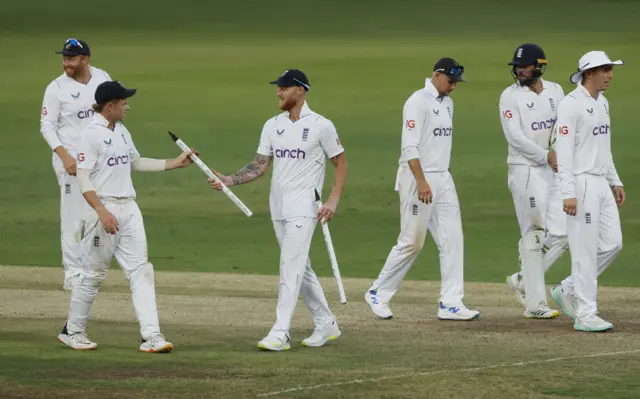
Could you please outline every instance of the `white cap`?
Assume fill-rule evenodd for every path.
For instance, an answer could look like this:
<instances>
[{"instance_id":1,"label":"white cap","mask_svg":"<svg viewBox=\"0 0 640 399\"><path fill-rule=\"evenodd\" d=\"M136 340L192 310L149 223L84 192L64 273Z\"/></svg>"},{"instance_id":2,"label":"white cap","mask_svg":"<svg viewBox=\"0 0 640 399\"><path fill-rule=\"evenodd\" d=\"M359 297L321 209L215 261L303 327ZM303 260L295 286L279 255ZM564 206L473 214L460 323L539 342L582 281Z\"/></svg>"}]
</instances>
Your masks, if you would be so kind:
<instances>
[{"instance_id":1,"label":"white cap","mask_svg":"<svg viewBox=\"0 0 640 399\"><path fill-rule=\"evenodd\" d=\"M583 55L580 59L578 63L578 71L572 74L570 78L571 83L575 84L580 83L584 71L606 65L622 65L625 63L621 60L611 61L607 54L603 51L590 51Z\"/></svg>"}]
</instances>

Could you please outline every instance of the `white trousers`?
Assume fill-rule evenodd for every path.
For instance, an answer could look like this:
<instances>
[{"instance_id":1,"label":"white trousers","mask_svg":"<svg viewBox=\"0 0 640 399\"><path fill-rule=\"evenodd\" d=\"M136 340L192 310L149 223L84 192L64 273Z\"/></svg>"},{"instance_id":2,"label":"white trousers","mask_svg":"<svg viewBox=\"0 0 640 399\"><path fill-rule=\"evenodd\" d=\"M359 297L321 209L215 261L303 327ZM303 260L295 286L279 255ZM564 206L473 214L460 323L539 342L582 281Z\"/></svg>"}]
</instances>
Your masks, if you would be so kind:
<instances>
[{"instance_id":1,"label":"white trousers","mask_svg":"<svg viewBox=\"0 0 640 399\"><path fill-rule=\"evenodd\" d=\"M299 296L301 293L306 306L311 312L314 324L316 329L323 329L329 327L334 321L334 317L330 309L322 288L311 266L309 258L309 250L317 221L315 218L300 217L284 220L273 221L276 237L281 250L280 261L280 270L279 291L276 313L277 319L269 334L282 339L288 334Z\"/></svg>"},{"instance_id":2,"label":"white trousers","mask_svg":"<svg viewBox=\"0 0 640 399\"><path fill-rule=\"evenodd\" d=\"M418 256L424 244L427 231L429 231L439 251L441 279L440 301L447 307L454 307L462 305L464 283L463 278L463 235L459 202L452 176L449 172L426 173L425 177L430 186L433 196L433 202L429 204L422 203L418 198L415 179L410 169L401 167L398 172L395 190L399 191L401 228L397 243L392 249L378 277L369 290L377 291L377 297L383 302L388 303L397 291L402 281Z\"/></svg>"},{"instance_id":3,"label":"white trousers","mask_svg":"<svg viewBox=\"0 0 640 399\"><path fill-rule=\"evenodd\" d=\"M79 231L81 223L81 217L91 209L79 189L76 177L67 174L58 155L54 153L52 158L52 162L60 190L60 225L61 239L62 261L65 273L65 279L80 272L82 268Z\"/></svg>"},{"instance_id":4,"label":"white trousers","mask_svg":"<svg viewBox=\"0 0 640 399\"><path fill-rule=\"evenodd\" d=\"M540 302L546 303L546 295L544 274L556 260L560 258L566 249L566 215L563 210L563 206L557 179L550 167L546 166L509 165L508 186L512 194L521 235L518 245L521 261L521 270L526 293L526 309L533 310L539 307ZM532 245L535 241L540 245Z\"/></svg>"},{"instance_id":5,"label":"white trousers","mask_svg":"<svg viewBox=\"0 0 640 399\"><path fill-rule=\"evenodd\" d=\"M141 336L145 339L160 333L156 301L154 274L153 266L148 262L147 249L147 242L142 215L138 206L134 200L102 200L108 211L112 213L119 223L119 231L114 235L107 233L94 210L84 215L82 220L83 230L82 234L83 268L81 282L73 288L71 303L67 327L70 333L85 331L92 305L102 282L106 278L111 261L114 256L129 281L133 307L140 326Z\"/></svg>"},{"instance_id":6,"label":"white trousers","mask_svg":"<svg viewBox=\"0 0 640 399\"><path fill-rule=\"evenodd\" d=\"M605 177L583 174L575 177L576 189L577 207L575 216L568 216L567 223L569 243L571 254L571 278L565 279L562 283L564 289L576 297L577 304L577 317L580 318L597 313L597 278L611 264L622 248L622 235L619 215L614 196Z\"/></svg>"}]
</instances>

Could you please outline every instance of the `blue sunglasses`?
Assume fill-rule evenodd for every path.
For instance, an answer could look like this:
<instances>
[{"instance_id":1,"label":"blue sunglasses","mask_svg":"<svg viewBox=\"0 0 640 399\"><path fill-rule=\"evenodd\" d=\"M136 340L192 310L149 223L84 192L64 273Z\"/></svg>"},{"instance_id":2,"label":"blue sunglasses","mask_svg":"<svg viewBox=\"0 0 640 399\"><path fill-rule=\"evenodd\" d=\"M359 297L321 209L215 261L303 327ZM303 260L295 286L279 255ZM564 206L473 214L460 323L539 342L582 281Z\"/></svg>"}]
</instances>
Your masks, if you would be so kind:
<instances>
[{"instance_id":1,"label":"blue sunglasses","mask_svg":"<svg viewBox=\"0 0 640 399\"><path fill-rule=\"evenodd\" d=\"M65 47L67 46L71 46L76 47L83 48L82 44L77 40L73 38L69 38L65 43Z\"/></svg>"},{"instance_id":2,"label":"blue sunglasses","mask_svg":"<svg viewBox=\"0 0 640 399\"><path fill-rule=\"evenodd\" d=\"M464 72L464 67L462 66L453 66L455 67L445 68L440 68L435 71L440 72L442 72L449 75L456 76L462 76Z\"/></svg>"}]
</instances>

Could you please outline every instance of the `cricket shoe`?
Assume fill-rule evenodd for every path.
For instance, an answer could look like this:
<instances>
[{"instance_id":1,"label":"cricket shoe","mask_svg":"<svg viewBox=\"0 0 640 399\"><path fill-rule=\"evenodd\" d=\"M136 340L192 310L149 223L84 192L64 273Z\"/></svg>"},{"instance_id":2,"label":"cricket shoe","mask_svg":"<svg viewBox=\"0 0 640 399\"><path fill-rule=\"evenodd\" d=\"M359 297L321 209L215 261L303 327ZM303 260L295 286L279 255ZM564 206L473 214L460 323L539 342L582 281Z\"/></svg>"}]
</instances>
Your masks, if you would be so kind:
<instances>
[{"instance_id":1,"label":"cricket shoe","mask_svg":"<svg viewBox=\"0 0 640 399\"><path fill-rule=\"evenodd\" d=\"M393 315L387 303L382 303L377 296L377 292L373 290L370 290L365 293L365 300L369 305L374 314L380 318L385 319L392 319Z\"/></svg>"},{"instance_id":2,"label":"cricket shoe","mask_svg":"<svg viewBox=\"0 0 640 399\"><path fill-rule=\"evenodd\" d=\"M290 338L288 334L283 339L270 335L268 335L259 342L257 346L260 349L270 351L286 351L290 349Z\"/></svg>"},{"instance_id":3,"label":"cricket shoe","mask_svg":"<svg viewBox=\"0 0 640 399\"><path fill-rule=\"evenodd\" d=\"M549 308L547 304L541 301L538 308L532 311L526 310L524 311L523 316L527 319L551 319L559 316L559 311Z\"/></svg>"},{"instance_id":4,"label":"cricket shoe","mask_svg":"<svg viewBox=\"0 0 640 399\"><path fill-rule=\"evenodd\" d=\"M515 293L517 301L526 309L524 284L522 280L522 275L519 273L515 273L506 277L506 281L510 289Z\"/></svg>"},{"instance_id":5,"label":"cricket shoe","mask_svg":"<svg viewBox=\"0 0 640 399\"><path fill-rule=\"evenodd\" d=\"M613 329L613 324L602 319L596 315L592 314L581 318L576 318L574 325L574 329L578 331L591 332L602 332Z\"/></svg>"},{"instance_id":6,"label":"cricket shoe","mask_svg":"<svg viewBox=\"0 0 640 399\"><path fill-rule=\"evenodd\" d=\"M452 307L448 307L444 306L442 302L440 302L438 312L438 319L443 320L465 321L479 318L481 312L469 309L464 305Z\"/></svg>"},{"instance_id":7,"label":"cricket shoe","mask_svg":"<svg viewBox=\"0 0 640 399\"><path fill-rule=\"evenodd\" d=\"M574 296L567 293L563 288L561 284L560 284L550 289L551 296L561 309L563 313L575 321L576 317L576 313L577 305L576 300Z\"/></svg>"},{"instance_id":8,"label":"cricket shoe","mask_svg":"<svg viewBox=\"0 0 640 399\"><path fill-rule=\"evenodd\" d=\"M311 336L307 338L302 341L302 345L309 347L320 347L324 345L329 341L335 340L341 336L341 332L338 327L337 323L334 321L330 326L324 329L315 329Z\"/></svg>"},{"instance_id":9,"label":"cricket shoe","mask_svg":"<svg viewBox=\"0 0 640 399\"><path fill-rule=\"evenodd\" d=\"M143 339L139 349L141 352L154 353L169 353L174 349L174 345L170 342L166 341L164 336L161 334L157 334L147 339Z\"/></svg>"},{"instance_id":10,"label":"cricket shoe","mask_svg":"<svg viewBox=\"0 0 640 399\"><path fill-rule=\"evenodd\" d=\"M95 350L97 347L97 343L91 341L88 337L85 332L69 333L67 329L67 325L66 322L61 332L58 336L58 341L65 345L70 347L75 350Z\"/></svg>"}]
</instances>

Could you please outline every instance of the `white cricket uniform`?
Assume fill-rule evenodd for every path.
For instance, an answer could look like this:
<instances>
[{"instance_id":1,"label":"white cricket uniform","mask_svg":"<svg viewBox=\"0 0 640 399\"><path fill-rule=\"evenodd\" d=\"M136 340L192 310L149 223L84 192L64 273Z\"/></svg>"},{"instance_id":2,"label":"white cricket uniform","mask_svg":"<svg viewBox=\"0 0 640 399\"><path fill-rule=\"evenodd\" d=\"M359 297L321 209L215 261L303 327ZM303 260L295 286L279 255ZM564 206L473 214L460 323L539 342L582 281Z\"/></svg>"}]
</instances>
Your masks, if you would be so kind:
<instances>
[{"instance_id":1,"label":"white cricket uniform","mask_svg":"<svg viewBox=\"0 0 640 399\"><path fill-rule=\"evenodd\" d=\"M515 83L504 90L500 98L499 107L502 128L508 144L508 186L512 194L521 236L518 245L526 294L526 308L532 311L536 310L541 302L546 303L544 272L564 252L563 248L549 252L550 262L543 253L543 246L547 249L564 236L565 219L559 199L553 170L548 164L548 153L557 116L557 107L564 95L561 85L541 79L542 90L539 94L528 87ZM546 231L552 231L560 236L549 235L549 242L545 242Z\"/></svg>"},{"instance_id":2,"label":"white cricket uniform","mask_svg":"<svg viewBox=\"0 0 640 399\"><path fill-rule=\"evenodd\" d=\"M567 217L568 236L572 262L571 276L562 282L564 290L577 299L577 319L597 313L597 278L611 263L622 248L622 235L618 210L611 186L623 186L612 159L611 146L611 130L608 101L601 92L595 100L580 83L560 104L558 112L558 125L559 133L556 144L557 148L562 199L577 198L576 215Z\"/></svg>"},{"instance_id":3,"label":"white cricket uniform","mask_svg":"<svg viewBox=\"0 0 640 399\"><path fill-rule=\"evenodd\" d=\"M440 97L430 78L427 77L424 88L413 93L405 103L403 111L402 148L397 175L395 190L399 192L400 202L401 228L397 243L392 249L377 279L368 290L374 291L381 302L388 303L396 292L423 247L428 229L440 253L441 286L440 300L445 307L456 307L462 305L463 291L463 236L459 203L455 185L449 170L452 145L452 132L453 102L449 96ZM426 204L418 200L416 182L407 162L412 159L419 159L422 168L433 195L432 204Z\"/></svg>"},{"instance_id":4,"label":"white cricket uniform","mask_svg":"<svg viewBox=\"0 0 640 399\"><path fill-rule=\"evenodd\" d=\"M324 117L312 111L305 102L301 110L299 120L292 122L287 111L268 120L263 127L257 153L266 156L273 157L273 167L270 196L270 210L276 236L281 250L279 294L277 309L277 319L269 335L284 339L289 332L290 326L300 292L311 313L317 329L328 328L334 321L334 317L330 310L323 291L317 278L311 267L308 255L313 234L316 225L318 210L315 197L316 189L321 196L327 158L335 157L344 151L333 123Z\"/></svg>"},{"instance_id":5,"label":"white cricket uniform","mask_svg":"<svg viewBox=\"0 0 640 399\"><path fill-rule=\"evenodd\" d=\"M76 158L76 148L80 138L80 132L90 121L94 112L91 106L95 103L94 96L97 86L103 82L111 80L110 76L103 70L90 66L91 78L86 85L79 82L69 77L64 73L49 84L45 92L41 113L41 132L51 149L63 146L73 158ZM77 273L82 267L78 250L78 228L81 215L89 208L80 191L75 177L67 174L58 155L54 152L52 156L52 163L60 188L60 208L62 261L65 271L65 279Z\"/></svg>"},{"instance_id":6,"label":"white cricket uniform","mask_svg":"<svg viewBox=\"0 0 640 399\"><path fill-rule=\"evenodd\" d=\"M146 339L160 333L156 303L153 266L148 262L146 235L142 216L135 199L136 195L131 176L132 163L141 158L128 131L120 122L116 124L114 130L108 129L108 121L97 112L89 125L82 131L81 141L77 144L78 160L77 168L91 170L90 180L106 209L118 220L119 230L114 236L106 232L96 212L92 209L82 217L82 242L83 262L82 281L73 289L68 326L70 332L84 331L90 311L90 307L102 281L106 278L111 260L115 257L130 283L133 307L140 325L142 337Z\"/></svg>"}]
</instances>

